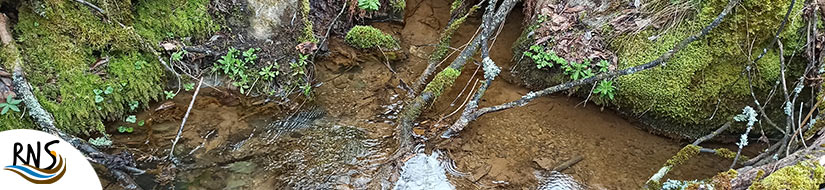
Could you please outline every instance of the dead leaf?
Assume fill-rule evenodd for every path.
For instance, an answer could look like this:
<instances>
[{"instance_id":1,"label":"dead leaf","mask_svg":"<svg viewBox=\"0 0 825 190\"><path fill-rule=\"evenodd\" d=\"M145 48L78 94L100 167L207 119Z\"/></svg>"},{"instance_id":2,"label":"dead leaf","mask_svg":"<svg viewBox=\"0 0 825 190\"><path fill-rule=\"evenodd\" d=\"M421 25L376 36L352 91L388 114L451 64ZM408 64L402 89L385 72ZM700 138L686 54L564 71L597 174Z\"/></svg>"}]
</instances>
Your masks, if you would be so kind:
<instances>
[{"instance_id":1,"label":"dead leaf","mask_svg":"<svg viewBox=\"0 0 825 190\"><path fill-rule=\"evenodd\" d=\"M166 51L176 51L178 49L178 45L177 45L173 42L163 42L159 45Z\"/></svg>"}]
</instances>

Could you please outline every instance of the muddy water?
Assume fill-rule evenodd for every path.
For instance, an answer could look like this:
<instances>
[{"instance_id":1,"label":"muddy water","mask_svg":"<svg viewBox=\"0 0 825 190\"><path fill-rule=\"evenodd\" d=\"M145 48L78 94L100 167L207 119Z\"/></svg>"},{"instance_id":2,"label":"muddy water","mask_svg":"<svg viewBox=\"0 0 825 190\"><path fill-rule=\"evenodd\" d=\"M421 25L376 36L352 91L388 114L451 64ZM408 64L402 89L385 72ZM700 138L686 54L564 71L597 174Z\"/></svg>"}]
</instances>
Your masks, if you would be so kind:
<instances>
[{"instance_id":1,"label":"muddy water","mask_svg":"<svg viewBox=\"0 0 825 190\"><path fill-rule=\"evenodd\" d=\"M374 25L401 38L407 59L386 65L376 59L352 60L359 53L337 39L330 40L331 56L317 61L315 70L318 83L313 102L270 102L266 103L207 88L199 94L175 152L179 168L171 168L167 156L183 115L192 96L185 93L168 102L156 103L147 111L138 115L138 120L147 120L147 125L130 134L118 134L116 127L125 123L111 123L109 128L116 145L111 151L126 150L133 153L140 167L150 169L148 174L138 177L138 182L146 189L171 186L182 189L365 189L376 167L394 148L395 120L405 98L400 81L412 82L426 65L426 56L436 42L439 32L449 19L450 0L409 0L404 25L381 23ZM427 144L430 149L438 149L454 160L458 171L470 174L464 177L447 176L458 189L533 189L536 185L534 171L543 167L551 167L573 157L581 156L585 159L563 172L593 189L636 189L686 143L653 135L641 130L615 113L592 104L580 105L581 99L560 95L537 99L526 106L487 115L474 122L458 136L448 141ZM433 133L457 117L452 112L459 109L476 80L483 76L474 64L467 64L455 85L433 104L422 116L418 133ZM512 64L510 47L520 33L522 16L517 8L509 17L492 47L492 58L505 71L501 76L506 77ZM730 162L707 155L703 155L685 165L676 168L665 178L682 179L706 178L727 168ZM529 90L497 79L491 86L480 105L487 106L518 99ZM453 38L453 46L460 47L472 36L480 22L478 15L465 22ZM388 70L388 65L399 73L395 75Z\"/></svg>"}]
</instances>

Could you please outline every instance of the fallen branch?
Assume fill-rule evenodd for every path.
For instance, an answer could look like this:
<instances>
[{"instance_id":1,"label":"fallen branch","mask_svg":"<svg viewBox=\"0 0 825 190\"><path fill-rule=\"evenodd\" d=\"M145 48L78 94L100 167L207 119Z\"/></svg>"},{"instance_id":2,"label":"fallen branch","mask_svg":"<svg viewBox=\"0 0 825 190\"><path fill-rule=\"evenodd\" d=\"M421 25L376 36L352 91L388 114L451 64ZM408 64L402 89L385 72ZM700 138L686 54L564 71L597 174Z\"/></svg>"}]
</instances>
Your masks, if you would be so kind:
<instances>
[{"instance_id":1,"label":"fallen branch","mask_svg":"<svg viewBox=\"0 0 825 190\"><path fill-rule=\"evenodd\" d=\"M712 22L697 33L683 40L677 44L670 50L664 53L656 59L648 63L617 71L613 71L606 73L599 74L595 76L579 80L569 82L551 87L535 92L530 92L520 99L506 103L494 106L482 108L458 120L446 131L441 136L447 138L453 136L457 133L462 130L472 121L485 114L525 105L529 102L538 97L544 96L580 85L592 83L603 79L636 73L648 69L663 65L677 53L691 43L705 36L714 28L719 25L723 19L739 1L737 0L731 0L725 8Z\"/></svg>"},{"instance_id":2,"label":"fallen branch","mask_svg":"<svg viewBox=\"0 0 825 190\"><path fill-rule=\"evenodd\" d=\"M138 173L143 173L142 170L127 165L117 164L112 160L115 156L109 155L100 151L84 140L64 132L55 126L53 116L41 106L36 97L31 90L32 88L25 78L22 66L22 60L18 50L9 31L8 20L5 14L0 14L0 41L2 41L5 51L13 56L14 67L12 77L15 89L17 94L23 101L27 110L37 126L40 130L54 135L59 137L79 150L87 156L91 162L102 164L106 166L111 174L121 183L124 188L132 190L137 190L141 189L130 176L124 171L132 171Z\"/></svg>"},{"instance_id":3,"label":"fallen branch","mask_svg":"<svg viewBox=\"0 0 825 190\"><path fill-rule=\"evenodd\" d=\"M691 144L684 147L678 152L670 159L652 176L646 182L643 189L648 189L659 186L661 179L674 167L681 164L690 159L701 152L717 154L717 150L702 148L699 144L703 142L711 139L717 135L720 134L730 127L733 122L729 121L724 124L719 128L713 132L697 139ZM730 2L737 1L733 0Z\"/></svg>"},{"instance_id":4,"label":"fallen branch","mask_svg":"<svg viewBox=\"0 0 825 190\"><path fill-rule=\"evenodd\" d=\"M490 0L482 19L482 23L480 27L482 31L459 55L449 66L437 74L431 82L426 86L424 90L404 107L399 118L398 126L399 136L399 148L390 160L400 157L410 151L412 147L412 132L413 124L418 117L425 106L430 104L445 90L449 89L455 81L464 65L476 52L482 41L488 41L489 37L510 12L518 0L506 0L496 9L496 0Z\"/></svg>"},{"instance_id":5,"label":"fallen branch","mask_svg":"<svg viewBox=\"0 0 825 190\"><path fill-rule=\"evenodd\" d=\"M572 158L567 160L556 166L551 170L553 171L562 172L562 171L567 169L571 167L584 159L584 157L580 155L577 155Z\"/></svg>"},{"instance_id":6,"label":"fallen branch","mask_svg":"<svg viewBox=\"0 0 825 190\"><path fill-rule=\"evenodd\" d=\"M819 164L821 159L825 158L825 147L821 147L825 142L825 136L820 136L812 145L807 148L798 151L774 162L755 167L747 166L736 170L739 175L731 181L731 185L732 189L746 189L755 181L758 176L765 177L782 168L793 165L804 160L813 160Z\"/></svg>"},{"instance_id":7,"label":"fallen branch","mask_svg":"<svg viewBox=\"0 0 825 190\"><path fill-rule=\"evenodd\" d=\"M416 92L420 91L426 82L429 77L434 73L444 58L449 56L445 56L447 51L450 47L451 39L452 36L461 24L483 4L486 0L481 0L478 4L470 8L470 10L462 17L451 19L442 33L439 42L436 46L435 49L429 58L428 65L423 72L415 82L412 87L413 91Z\"/></svg>"},{"instance_id":8,"label":"fallen branch","mask_svg":"<svg viewBox=\"0 0 825 190\"><path fill-rule=\"evenodd\" d=\"M203 78L201 78L196 89L185 114L181 122L181 124L178 132L170 150L169 157L169 159L174 161L174 153L175 147L180 138L186 122L193 106L200 89L202 84L203 84Z\"/></svg>"}]
</instances>

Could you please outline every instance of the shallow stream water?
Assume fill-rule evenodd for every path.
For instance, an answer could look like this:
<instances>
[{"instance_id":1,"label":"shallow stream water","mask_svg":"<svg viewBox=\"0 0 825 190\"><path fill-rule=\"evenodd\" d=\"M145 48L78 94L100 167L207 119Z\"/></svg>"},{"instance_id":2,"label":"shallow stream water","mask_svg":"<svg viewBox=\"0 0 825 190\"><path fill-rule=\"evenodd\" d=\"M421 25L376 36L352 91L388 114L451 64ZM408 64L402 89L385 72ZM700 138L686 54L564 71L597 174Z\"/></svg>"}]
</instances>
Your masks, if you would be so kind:
<instances>
[{"instance_id":1,"label":"shallow stream water","mask_svg":"<svg viewBox=\"0 0 825 190\"><path fill-rule=\"evenodd\" d=\"M394 76L383 62L367 62L355 67L340 67L340 63L356 53L337 38L330 41L331 57L317 60L315 69L318 85L314 90L314 102L288 102L283 105L298 111L284 111L276 102L263 103L241 98L226 91L203 88L197 99L175 152L181 163L176 173L165 160L192 95L184 93L167 102L156 103L147 111L138 115L138 120L147 120L147 125L130 134L120 134L112 129L115 149L131 151L142 168L155 168L137 179L145 189L172 185L180 189L365 189L377 167L394 149L395 120L406 96L398 79L411 83L426 66L427 56L449 18L450 0L407 0L407 13L404 24L379 23L374 25L402 39L402 51L407 53L407 59L389 65L399 74ZM468 128L452 139L427 145L427 153L436 148L442 157L453 159L455 171L468 175L446 175L456 189L534 189L538 184L534 172L543 167L551 167L573 157L583 157L582 161L562 172L592 189L636 189L686 143L654 135L640 129L614 112L590 103L582 104L579 98L559 95L539 98L526 106L486 115L471 123ZM458 115L452 113L461 106L474 82L483 76L475 64L467 64L454 86L443 94L422 116L417 133L434 133L428 130L450 124ZM505 70L505 78L513 64L511 46L521 32L522 16L517 6L492 45L491 58ZM676 168L665 178L680 179L706 178L726 169L731 162L709 155L702 155L684 165ZM491 85L480 106L488 106L518 99L530 90L498 79ZM462 26L453 38L453 47L460 47L472 36L480 22L479 17L472 17ZM109 130L123 123L111 123ZM159 107L171 107L155 111Z\"/></svg>"}]
</instances>

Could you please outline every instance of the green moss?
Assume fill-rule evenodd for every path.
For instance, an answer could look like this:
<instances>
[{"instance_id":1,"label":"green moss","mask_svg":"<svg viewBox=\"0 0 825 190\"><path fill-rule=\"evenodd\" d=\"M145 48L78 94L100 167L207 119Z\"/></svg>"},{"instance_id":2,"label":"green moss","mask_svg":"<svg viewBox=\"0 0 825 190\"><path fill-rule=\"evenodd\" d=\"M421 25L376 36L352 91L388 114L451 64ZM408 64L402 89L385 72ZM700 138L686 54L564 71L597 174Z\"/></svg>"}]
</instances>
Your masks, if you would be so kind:
<instances>
[{"instance_id":1,"label":"green moss","mask_svg":"<svg viewBox=\"0 0 825 190\"><path fill-rule=\"evenodd\" d=\"M735 158L736 154L736 152L734 152L726 148L717 148L719 149L715 149L715 155L719 156L723 158L726 158L731 159Z\"/></svg>"},{"instance_id":2,"label":"green moss","mask_svg":"<svg viewBox=\"0 0 825 190\"><path fill-rule=\"evenodd\" d=\"M762 52L760 48L768 45L784 15L790 0L772 0L768 2L744 2L704 39L698 40L679 52L664 66L635 74L619 77L617 81L619 87L616 103L621 107L626 107L637 113L646 112L674 124L659 126L661 131L696 137L710 132L734 114L746 104L752 103L747 78L739 78L747 62L749 56L743 52L752 52L750 56L755 57ZM703 1L701 11L692 22L685 22L663 34L658 34L651 30L643 31L638 34L621 37L612 44L618 48L619 68L626 68L646 63L653 60L682 40L698 31L713 19L727 2L723 0ZM764 58L757 62L753 70L756 76L753 82L757 93L769 90L779 76L779 57L774 49L769 49ZM785 45L785 54L801 47L797 42L804 38L797 32L803 23L797 16L792 18L781 36ZM721 102L713 120L706 120L714 113L719 98ZM746 49L755 38L753 49ZM801 10L802 5L796 5L794 12ZM655 41L648 40L652 36L659 36Z\"/></svg>"},{"instance_id":3,"label":"green moss","mask_svg":"<svg viewBox=\"0 0 825 190\"><path fill-rule=\"evenodd\" d=\"M685 162L695 156L698 155L700 147L695 145L688 145L684 147L679 151L679 152L666 162L667 167L668 166L675 166L683 164Z\"/></svg>"},{"instance_id":4,"label":"green moss","mask_svg":"<svg viewBox=\"0 0 825 190\"><path fill-rule=\"evenodd\" d=\"M714 176L711 180L711 184L713 185L714 189L720 189L722 190L731 189L731 180L735 179L737 177L738 173L736 170L730 169L727 171L718 173L718 174Z\"/></svg>"},{"instance_id":5,"label":"green moss","mask_svg":"<svg viewBox=\"0 0 825 190\"><path fill-rule=\"evenodd\" d=\"M318 41L314 34L313 24L309 17L310 15L310 9L311 9L309 0L301 0L301 12L304 25L303 34L299 37L299 41L304 42L310 42L317 43Z\"/></svg>"},{"instance_id":6,"label":"green moss","mask_svg":"<svg viewBox=\"0 0 825 190\"><path fill-rule=\"evenodd\" d=\"M348 31L345 37L346 42L355 47L365 49L378 47L383 48L396 49L400 47L398 42L390 35L383 32L382 31L371 26L363 26L359 25L354 27Z\"/></svg>"},{"instance_id":7,"label":"green moss","mask_svg":"<svg viewBox=\"0 0 825 190\"><path fill-rule=\"evenodd\" d=\"M422 92L433 92L433 99L437 98L442 94L443 90L448 89L453 85L457 77L460 75L461 71L450 67L447 67L442 71L437 74L433 79L425 88Z\"/></svg>"},{"instance_id":8,"label":"green moss","mask_svg":"<svg viewBox=\"0 0 825 190\"><path fill-rule=\"evenodd\" d=\"M451 3L450 10L450 14L452 15L455 11L463 2L463 0L455 0Z\"/></svg>"},{"instance_id":9,"label":"green moss","mask_svg":"<svg viewBox=\"0 0 825 190\"><path fill-rule=\"evenodd\" d=\"M819 185L825 183L825 168L816 163L808 161L803 161L794 165L785 167L780 169L761 180L752 184L749 188L753 190L782 189L818 189Z\"/></svg>"},{"instance_id":10,"label":"green moss","mask_svg":"<svg viewBox=\"0 0 825 190\"><path fill-rule=\"evenodd\" d=\"M467 17L475 12L479 7L474 5L468 12L467 14L452 21L446 29L442 32L437 48L435 49L430 57L430 61L441 61L445 57L451 42L452 37L459 27L465 22ZM460 0L457 0L454 4L454 6L456 2L460 3Z\"/></svg>"},{"instance_id":11,"label":"green moss","mask_svg":"<svg viewBox=\"0 0 825 190\"><path fill-rule=\"evenodd\" d=\"M19 7L19 19L14 31L14 35L23 54L24 69L28 80L34 87L33 91L41 105L54 116L58 127L70 133L104 132L103 120L120 120L124 114L128 112L128 102L139 101L143 105L159 98L165 85L164 70L154 55L141 50L142 43L135 38L131 29L125 29L115 22L103 22L90 8L72 1L44 0L46 10L42 14L31 9L28 1ZM131 1L110 1L100 0L92 2L106 9L108 17L127 26L151 41L161 40L169 33L174 37L203 34L217 29L206 12L207 0L191 0L183 2L171 0L149 1L140 1L133 5ZM0 124L0 129L8 129L26 125L27 120L18 121L5 118ZM114 93L102 95L105 101L96 103L94 99L94 89L114 88ZM91 70L90 67L100 59L108 59L108 63Z\"/></svg>"},{"instance_id":12,"label":"green moss","mask_svg":"<svg viewBox=\"0 0 825 190\"><path fill-rule=\"evenodd\" d=\"M143 37L153 42L158 42L164 39L178 37L201 36L206 34L210 34L220 29L220 25L208 14L207 10L210 0L139 0L135 6L136 11L134 23L135 30Z\"/></svg>"}]
</instances>

